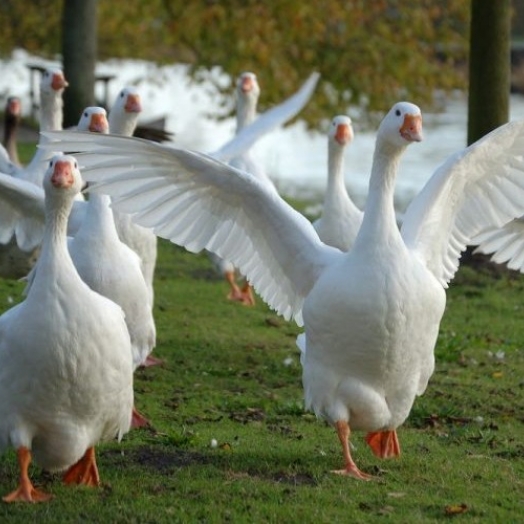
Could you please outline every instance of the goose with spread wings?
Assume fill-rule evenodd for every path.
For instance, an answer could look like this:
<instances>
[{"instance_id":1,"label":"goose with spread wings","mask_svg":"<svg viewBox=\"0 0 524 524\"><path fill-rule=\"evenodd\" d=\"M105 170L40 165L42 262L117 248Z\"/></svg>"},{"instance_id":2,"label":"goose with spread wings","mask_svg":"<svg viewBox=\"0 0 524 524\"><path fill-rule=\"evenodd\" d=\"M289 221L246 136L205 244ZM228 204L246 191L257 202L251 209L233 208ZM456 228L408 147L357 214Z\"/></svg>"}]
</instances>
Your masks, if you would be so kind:
<instances>
[{"instance_id":1,"label":"goose with spread wings","mask_svg":"<svg viewBox=\"0 0 524 524\"><path fill-rule=\"evenodd\" d=\"M366 440L376 455L385 458L401 454L396 429L406 420L416 397L424 392L434 369L434 350L446 302L446 288L458 268L460 255L472 238L491 227L500 227L524 212L524 122L512 122L499 128L474 144L452 156L438 168L408 208L401 229L397 226L393 198L395 181L402 155L410 144L422 140L422 118L420 108L408 102L399 102L386 114L378 129L368 192L362 224L352 249L348 253L322 243L310 222L282 200L275 191L250 174L238 170L204 154L130 138L53 132L47 135L61 150L82 151L78 156L85 177L94 184L93 190L110 194L117 209L132 213L136 223L153 228L156 234L197 253L204 248L233 261L267 303L287 319L294 318L306 331L299 336L306 406L334 426L342 445L345 466L336 472L366 480L371 476L359 469L350 454L349 437L352 430L366 430Z\"/></svg>"}]
</instances>

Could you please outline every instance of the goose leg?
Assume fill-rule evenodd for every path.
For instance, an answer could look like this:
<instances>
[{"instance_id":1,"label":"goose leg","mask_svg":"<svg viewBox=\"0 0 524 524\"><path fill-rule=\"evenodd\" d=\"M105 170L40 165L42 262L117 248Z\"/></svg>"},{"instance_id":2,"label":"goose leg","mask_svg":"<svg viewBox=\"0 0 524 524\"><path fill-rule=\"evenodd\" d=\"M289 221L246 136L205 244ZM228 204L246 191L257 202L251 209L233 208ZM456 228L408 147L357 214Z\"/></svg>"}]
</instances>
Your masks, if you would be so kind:
<instances>
[{"instance_id":1,"label":"goose leg","mask_svg":"<svg viewBox=\"0 0 524 524\"><path fill-rule=\"evenodd\" d=\"M248 282L246 281L244 285L241 290L242 302L244 305L249 306L253 306L255 305L255 301L253 293L252 288Z\"/></svg>"},{"instance_id":2,"label":"goose leg","mask_svg":"<svg viewBox=\"0 0 524 524\"><path fill-rule=\"evenodd\" d=\"M227 297L229 300L238 301L242 301L243 299L242 293L240 289L236 283L236 276L234 271L225 271L224 274L226 280L230 287L230 291Z\"/></svg>"},{"instance_id":3,"label":"goose leg","mask_svg":"<svg viewBox=\"0 0 524 524\"><path fill-rule=\"evenodd\" d=\"M3 501L8 502L24 501L25 502L42 502L51 499L53 495L44 492L35 488L30 481L28 473L28 469L31 462L31 453L29 449L25 447L20 447L17 451L18 460L20 469L20 476L19 485L17 489L2 498Z\"/></svg>"},{"instance_id":4,"label":"goose leg","mask_svg":"<svg viewBox=\"0 0 524 524\"><path fill-rule=\"evenodd\" d=\"M335 423L335 427L340 441L342 445L345 464L345 469L339 470L334 470L333 473L341 475L346 475L351 476L360 480L370 480L374 477L361 471L356 465L351 456L349 446L350 429L348 424L346 421L340 420Z\"/></svg>"},{"instance_id":5,"label":"goose leg","mask_svg":"<svg viewBox=\"0 0 524 524\"><path fill-rule=\"evenodd\" d=\"M151 355L148 355L145 360L141 365L143 368L150 367L164 364L164 360L158 358Z\"/></svg>"},{"instance_id":6,"label":"goose leg","mask_svg":"<svg viewBox=\"0 0 524 524\"><path fill-rule=\"evenodd\" d=\"M366 440L375 455L381 458L388 458L400 456L400 448L396 431L394 429L389 431L370 432L366 437Z\"/></svg>"},{"instance_id":7,"label":"goose leg","mask_svg":"<svg viewBox=\"0 0 524 524\"><path fill-rule=\"evenodd\" d=\"M94 487L99 486L100 483L100 479L97 466L94 447L90 447L86 451L83 457L76 463L71 466L64 475L63 479L66 484L82 484Z\"/></svg>"},{"instance_id":8,"label":"goose leg","mask_svg":"<svg viewBox=\"0 0 524 524\"><path fill-rule=\"evenodd\" d=\"M137 410L135 406L133 406L132 414L131 427L132 428L136 428L145 427L149 425L149 422L146 417L145 417Z\"/></svg>"}]
</instances>

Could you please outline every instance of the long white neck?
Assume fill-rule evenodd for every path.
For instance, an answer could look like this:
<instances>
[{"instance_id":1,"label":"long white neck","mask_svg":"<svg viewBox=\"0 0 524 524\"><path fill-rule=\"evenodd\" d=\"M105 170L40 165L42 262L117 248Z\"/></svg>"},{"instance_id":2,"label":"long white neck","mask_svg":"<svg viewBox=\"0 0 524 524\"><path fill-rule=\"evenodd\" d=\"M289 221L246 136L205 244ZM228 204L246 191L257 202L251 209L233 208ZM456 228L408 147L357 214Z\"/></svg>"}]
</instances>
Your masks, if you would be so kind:
<instances>
[{"instance_id":1,"label":"long white neck","mask_svg":"<svg viewBox=\"0 0 524 524\"><path fill-rule=\"evenodd\" d=\"M46 196L45 226L40 255L36 266L34 278L29 287L28 295L41 293L45 296L49 289L57 289L58 282L63 282L63 278L71 278L75 280L80 280L72 261L67 246L67 223L73 201L69 196L61 195Z\"/></svg>"},{"instance_id":2,"label":"long white neck","mask_svg":"<svg viewBox=\"0 0 524 524\"><path fill-rule=\"evenodd\" d=\"M115 134L126 136L132 136L136 128L137 123L138 119L139 113L128 113L124 111L111 110L108 118L110 133Z\"/></svg>"},{"instance_id":3,"label":"long white neck","mask_svg":"<svg viewBox=\"0 0 524 524\"><path fill-rule=\"evenodd\" d=\"M333 141L329 140L328 143L328 172L327 187L324 200L324 207L328 207L331 202L336 199L338 195L346 193L344 177L344 170L345 158L344 160L345 147Z\"/></svg>"},{"instance_id":4,"label":"long white neck","mask_svg":"<svg viewBox=\"0 0 524 524\"><path fill-rule=\"evenodd\" d=\"M237 134L240 131L245 127L251 124L255 120L256 116L256 100L250 97L238 97L237 103L236 120L237 124L236 131Z\"/></svg>"},{"instance_id":5,"label":"long white neck","mask_svg":"<svg viewBox=\"0 0 524 524\"><path fill-rule=\"evenodd\" d=\"M110 244L118 241L118 235L115 224L112 210L110 206L110 197L106 195L94 193L90 193L88 201L88 206L85 218L79 230L75 236L75 239L81 239L85 236L91 238L95 238L101 242L107 242Z\"/></svg>"},{"instance_id":6,"label":"long white neck","mask_svg":"<svg viewBox=\"0 0 524 524\"><path fill-rule=\"evenodd\" d=\"M40 99L40 131L58 131L62 130L63 116L63 107L62 90L57 91L53 90L51 92L41 91Z\"/></svg>"},{"instance_id":7,"label":"long white neck","mask_svg":"<svg viewBox=\"0 0 524 524\"><path fill-rule=\"evenodd\" d=\"M394 188L400 160L406 148L391 145L382 141L378 138L373 160L368 194L364 211L364 218L355 243L355 248L362 243L366 245L378 245L385 242L389 242L396 237L400 240L400 235L396 220L394 205Z\"/></svg>"}]
</instances>

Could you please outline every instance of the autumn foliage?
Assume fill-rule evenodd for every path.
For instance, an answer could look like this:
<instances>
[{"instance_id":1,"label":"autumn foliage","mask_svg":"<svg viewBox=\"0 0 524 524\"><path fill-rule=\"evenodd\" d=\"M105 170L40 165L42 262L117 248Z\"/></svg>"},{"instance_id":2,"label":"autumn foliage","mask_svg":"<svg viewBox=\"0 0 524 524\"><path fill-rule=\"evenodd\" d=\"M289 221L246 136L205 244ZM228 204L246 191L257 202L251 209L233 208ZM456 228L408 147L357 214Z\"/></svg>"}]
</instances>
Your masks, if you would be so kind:
<instances>
[{"instance_id":1,"label":"autumn foliage","mask_svg":"<svg viewBox=\"0 0 524 524\"><path fill-rule=\"evenodd\" d=\"M264 103L270 104L287 96L314 70L320 71L323 81L314 101L308 108L306 116L312 120L346 110L349 103L382 110L400 98L408 98L420 104L429 102L436 86L444 90L464 86L469 24L469 0L324 0L312 1L282 0L267 2L256 0L131 0L116 3L106 0L98 0L98 55L101 60L112 57L149 59L159 63L187 62L197 68L218 65L233 76L244 70L256 71L264 92ZM6 0L0 3L0 17L4 20L0 43L0 53L7 54L16 46L38 54L54 56L61 52L61 0Z\"/></svg>"}]
</instances>

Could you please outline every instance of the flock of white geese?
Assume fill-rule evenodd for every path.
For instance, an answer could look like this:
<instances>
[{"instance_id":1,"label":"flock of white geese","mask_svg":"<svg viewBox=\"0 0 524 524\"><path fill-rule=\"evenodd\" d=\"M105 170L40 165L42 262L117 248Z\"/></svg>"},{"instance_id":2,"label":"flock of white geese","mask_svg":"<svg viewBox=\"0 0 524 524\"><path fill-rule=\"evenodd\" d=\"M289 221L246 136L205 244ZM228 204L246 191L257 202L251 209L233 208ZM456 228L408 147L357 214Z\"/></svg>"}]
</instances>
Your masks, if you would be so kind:
<instances>
[{"instance_id":1,"label":"flock of white geese","mask_svg":"<svg viewBox=\"0 0 524 524\"><path fill-rule=\"evenodd\" d=\"M208 251L230 285L229 298L248 305L254 303L250 287L275 311L305 328L296 341L301 353L305 406L334 426L343 449L344 465L337 473L368 481L372 477L358 468L349 449L351 430L367 431L366 440L378 458L396 457L401 453L396 430L407 419L416 396L423 394L434 369L434 349L446 301L445 289L458 268L460 253L470 244L519 270L524 266L524 167L524 122L510 122L452 156L438 168L407 210L399 228L392 199L401 157L409 145L422 140L422 114L416 104L397 102L385 116L378 128L365 210L355 207L344 187L344 151L354 136L350 118L336 115L328 132L328 179L322 217L313 224L282 199L270 179L248 153L258 138L297 114L312 94L319 77L314 73L294 96L258 117L255 110L259 91L256 75L245 73L237 81L237 134L220 150L206 154L131 137L140 111L140 97L135 88L123 88L108 115L102 108L85 108L76 130L61 130L62 90L68 86L60 70L44 72L41 85L41 140L32 163L22 168L0 149L0 242L27 253L37 250L37 262L27 277L26 299L0 316L0 448L15 447L20 467L19 485L3 501L46 501L52 496L33 485L27 471L33 458L42 468L65 471L64 482L97 486L99 478L94 449L99 441L122 437L131 427L148 423L133 405L133 371L139 366L154 363L153 275L156 258L156 236L165 238L194 252ZM86 182L90 198L84 200L80 191ZM236 283L237 271L247 280L243 286Z\"/></svg>"}]
</instances>

